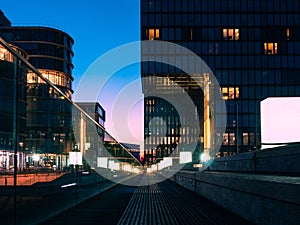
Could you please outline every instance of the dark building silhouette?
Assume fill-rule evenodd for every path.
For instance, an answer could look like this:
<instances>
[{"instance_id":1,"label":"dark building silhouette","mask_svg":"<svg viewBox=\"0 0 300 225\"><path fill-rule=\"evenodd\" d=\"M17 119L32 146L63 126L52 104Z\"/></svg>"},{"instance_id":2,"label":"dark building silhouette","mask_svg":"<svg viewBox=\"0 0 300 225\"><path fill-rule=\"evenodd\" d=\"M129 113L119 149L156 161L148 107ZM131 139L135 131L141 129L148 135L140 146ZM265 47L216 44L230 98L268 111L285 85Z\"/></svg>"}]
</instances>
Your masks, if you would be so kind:
<instances>
[{"instance_id":1,"label":"dark building silhouette","mask_svg":"<svg viewBox=\"0 0 300 225\"><path fill-rule=\"evenodd\" d=\"M27 92L26 96L27 106L27 120L26 139L24 149L30 154L43 154L40 158L47 157L47 164L53 165L54 164L62 165L60 156L58 158L54 155L59 155L71 151L72 123L72 105L44 81L32 72L28 70L27 79ZM62 31L47 27L20 27L12 26L4 17L0 21L6 21L3 26L0 26L0 36L7 42L24 50L28 55L28 60L44 77L48 79L70 98L73 92L71 85L73 80L72 73L73 66L72 61L73 53L72 48L74 41L69 35ZM45 154L52 154L52 156L45 156Z\"/></svg>"},{"instance_id":2,"label":"dark building silhouette","mask_svg":"<svg viewBox=\"0 0 300 225\"><path fill-rule=\"evenodd\" d=\"M0 26L11 26L11 22L10 21L4 14L0 9Z\"/></svg>"},{"instance_id":3,"label":"dark building silhouette","mask_svg":"<svg viewBox=\"0 0 300 225\"><path fill-rule=\"evenodd\" d=\"M227 127L225 133L216 134L224 141L219 155L235 154L239 152L252 150L260 146L260 101L271 96L300 96L300 2L292 0L266 0L254 1L224 0L141 0L141 40L160 40L173 42L189 49L201 57L210 67L220 84L227 109ZM145 98L145 137L149 136L149 121L155 116L161 116L165 121L168 116L178 122L178 116L168 113L170 107L157 98ZM183 73L170 66L164 66L157 63L142 63L141 72L144 77L155 74L168 78L176 82L176 77ZM154 147L161 145L153 139L151 144L146 142L145 149L153 158ZM210 144L205 142L206 134L205 133L200 145L205 149L209 150ZM199 117L204 104L200 100L198 107ZM181 136L175 132L170 138ZM201 126L205 127L205 117ZM164 84L165 90L169 85ZM214 122L218 127L218 121Z\"/></svg>"}]
</instances>

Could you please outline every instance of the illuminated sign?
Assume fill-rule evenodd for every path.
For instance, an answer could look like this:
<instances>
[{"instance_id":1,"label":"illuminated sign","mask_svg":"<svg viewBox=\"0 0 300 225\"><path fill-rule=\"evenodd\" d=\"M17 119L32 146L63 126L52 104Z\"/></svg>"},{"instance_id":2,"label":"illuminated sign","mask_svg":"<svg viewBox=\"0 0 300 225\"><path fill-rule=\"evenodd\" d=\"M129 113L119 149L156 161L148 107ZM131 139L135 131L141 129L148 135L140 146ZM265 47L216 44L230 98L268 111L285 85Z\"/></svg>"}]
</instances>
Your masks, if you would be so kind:
<instances>
[{"instance_id":1,"label":"illuminated sign","mask_svg":"<svg viewBox=\"0 0 300 225\"><path fill-rule=\"evenodd\" d=\"M70 163L68 164L73 165L82 165L82 153L80 152L71 152L69 153L70 159Z\"/></svg>"},{"instance_id":2,"label":"illuminated sign","mask_svg":"<svg viewBox=\"0 0 300 225\"><path fill-rule=\"evenodd\" d=\"M192 152L180 152L180 164L184 164L187 163L192 162Z\"/></svg>"},{"instance_id":3,"label":"illuminated sign","mask_svg":"<svg viewBox=\"0 0 300 225\"><path fill-rule=\"evenodd\" d=\"M295 142L300 142L300 97L272 97L266 99L261 102L261 143L266 145L283 144Z\"/></svg>"},{"instance_id":4,"label":"illuminated sign","mask_svg":"<svg viewBox=\"0 0 300 225\"><path fill-rule=\"evenodd\" d=\"M108 158L106 157L98 157L97 160L97 167L106 168L108 167Z\"/></svg>"}]
</instances>

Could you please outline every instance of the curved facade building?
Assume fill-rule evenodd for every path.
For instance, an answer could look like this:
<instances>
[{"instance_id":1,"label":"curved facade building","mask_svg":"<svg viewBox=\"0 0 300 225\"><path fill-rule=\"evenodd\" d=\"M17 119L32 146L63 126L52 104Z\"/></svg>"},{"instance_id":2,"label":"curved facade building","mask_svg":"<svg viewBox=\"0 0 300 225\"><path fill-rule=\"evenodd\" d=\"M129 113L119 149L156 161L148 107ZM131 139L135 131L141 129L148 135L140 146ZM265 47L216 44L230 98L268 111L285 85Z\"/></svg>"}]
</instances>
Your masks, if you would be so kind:
<instances>
[{"instance_id":1,"label":"curved facade building","mask_svg":"<svg viewBox=\"0 0 300 225\"><path fill-rule=\"evenodd\" d=\"M27 69L23 65L19 63L9 51L1 45L0 46L0 115L1 119L0 132L0 170L9 170L11 165L13 165L13 149L14 143L13 137L14 129L13 125L15 117L14 114L15 97L17 93L18 108L17 121L17 126L19 137L19 142L23 143L26 136L26 85ZM15 50L25 58L27 57L26 53L20 49L16 47L12 46ZM15 81L13 79L18 76L17 90L15 90L14 85ZM23 155L20 154L19 162L23 162L22 161Z\"/></svg>"},{"instance_id":2,"label":"curved facade building","mask_svg":"<svg viewBox=\"0 0 300 225\"><path fill-rule=\"evenodd\" d=\"M43 164L57 165L59 167L61 164L61 158L54 156L69 152L71 149L72 125L72 111L71 104L44 81L33 73L29 71L27 77L27 125L25 149L29 154L40 154L39 161ZM73 66L72 61L74 55L72 48L74 41L67 33L59 30L47 27L7 27L0 27L0 36L7 42L19 47L28 53L28 60L44 77L48 79L70 98L73 92L71 84L73 80L72 73Z\"/></svg>"}]
</instances>

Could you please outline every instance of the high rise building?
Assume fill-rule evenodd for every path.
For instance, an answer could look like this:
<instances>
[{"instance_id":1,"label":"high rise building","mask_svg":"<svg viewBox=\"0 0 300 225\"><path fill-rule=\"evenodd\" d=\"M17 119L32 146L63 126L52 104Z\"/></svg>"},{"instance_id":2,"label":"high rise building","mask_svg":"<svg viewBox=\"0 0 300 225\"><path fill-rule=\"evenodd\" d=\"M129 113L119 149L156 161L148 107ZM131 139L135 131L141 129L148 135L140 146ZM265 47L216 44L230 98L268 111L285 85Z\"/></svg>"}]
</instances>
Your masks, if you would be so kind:
<instances>
[{"instance_id":1,"label":"high rise building","mask_svg":"<svg viewBox=\"0 0 300 225\"><path fill-rule=\"evenodd\" d=\"M45 157L50 165L57 164L58 167L62 165L61 158L56 156L70 151L72 147L72 105L65 99L53 88L31 71L28 71L27 78L27 91L26 96L27 106L26 110L27 114L26 135L24 146L25 151L29 154L41 154L41 162ZM6 19L1 11L0 22L4 21L0 27L0 36L7 42L25 51L28 55L28 60L41 74L55 85L70 98L73 92L71 86L73 78L72 73L73 66L72 59L74 54L72 48L74 41L67 33L56 29L47 27L20 26L12 26L8 19Z\"/></svg>"},{"instance_id":2,"label":"high rise building","mask_svg":"<svg viewBox=\"0 0 300 225\"><path fill-rule=\"evenodd\" d=\"M300 2L292 0L262 0L258 1L250 0L245 1L235 0L141 0L141 40L160 40L172 42L187 48L194 52L204 60L211 69L220 84L227 110L226 132L218 134L222 140L222 146L219 155L228 155L251 150L260 147L261 143L260 136L260 101L271 96L300 96ZM148 138L145 144L145 150L149 158L155 158L169 155L176 144L176 138L179 139L179 119L170 106L158 98L146 97L145 102L145 137L150 136L149 121L155 117L160 117L167 123L167 127L173 127L167 121L174 121L175 127L174 132L167 133L172 141L163 147L169 150L159 156L157 149L162 145L154 139ZM166 66L159 63L142 63L141 71L143 77L156 75L176 82L180 84L178 77L185 76L182 72L170 66ZM204 101L198 100L204 96L199 92L195 94L188 93L194 98L198 99L197 106L199 117L203 116ZM205 143L207 133L200 133L200 149L204 150L210 146ZM161 89L168 90L168 83L161 82ZM200 121L200 127L204 127L205 116ZM187 80L180 83L186 85L191 83ZM146 53L142 51L142 56Z\"/></svg>"},{"instance_id":3,"label":"high rise building","mask_svg":"<svg viewBox=\"0 0 300 225\"><path fill-rule=\"evenodd\" d=\"M3 170L9 171L14 165L14 154L15 138L16 130L18 133L18 143L22 146L26 137L26 90L27 68L11 53L1 43L0 46L0 113L1 120L0 129L0 171ZM24 155L21 151L18 155L18 168L24 168ZM27 58L26 52L14 46L10 46L21 55L25 58Z\"/></svg>"}]
</instances>

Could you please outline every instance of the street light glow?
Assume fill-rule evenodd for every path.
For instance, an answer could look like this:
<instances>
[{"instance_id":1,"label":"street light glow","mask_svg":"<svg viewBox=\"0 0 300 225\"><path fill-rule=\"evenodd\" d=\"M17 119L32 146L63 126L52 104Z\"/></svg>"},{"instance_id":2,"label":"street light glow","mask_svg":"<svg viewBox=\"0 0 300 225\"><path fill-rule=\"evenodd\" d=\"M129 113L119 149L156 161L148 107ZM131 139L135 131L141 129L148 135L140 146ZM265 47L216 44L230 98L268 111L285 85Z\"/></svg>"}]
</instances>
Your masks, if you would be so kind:
<instances>
[{"instance_id":1,"label":"street light glow","mask_svg":"<svg viewBox=\"0 0 300 225\"><path fill-rule=\"evenodd\" d=\"M201 156L201 161L203 162L207 162L211 160L211 158L209 154L207 153L202 153Z\"/></svg>"},{"instance_id":2,"label":"street light glow","mask_svg":"<svg viewBox=\"0 0 300 225\"><path fill-rule=\"evenodd\" d=\"M33 158L33 161L39 161L40 157L38 154L34 154L32 158Z\"/></svg>"}]
</instances>

